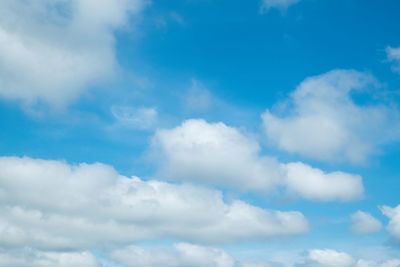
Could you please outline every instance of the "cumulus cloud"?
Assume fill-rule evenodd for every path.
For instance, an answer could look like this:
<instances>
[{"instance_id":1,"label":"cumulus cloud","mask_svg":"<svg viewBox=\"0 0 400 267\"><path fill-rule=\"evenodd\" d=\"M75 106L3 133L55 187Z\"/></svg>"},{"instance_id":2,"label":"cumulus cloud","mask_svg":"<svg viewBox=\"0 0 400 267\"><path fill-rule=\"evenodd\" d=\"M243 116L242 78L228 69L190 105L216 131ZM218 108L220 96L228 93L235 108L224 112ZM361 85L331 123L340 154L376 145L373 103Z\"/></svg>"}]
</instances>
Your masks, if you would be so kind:
<instances>
[{"instance_id":1,"label":"cumulus cloud","mask_svg":"<svg viewBox=\"0 0 400 267\"><path fill-rule=\"evenodd\" d=\"M49 104L54 107L62 107L78 96L92 84L111 77L114 73L117 66L114 48L115 39L112 32L126 24L130 14L136 13L142 8L144 0L103 0L100 6L96 0L46 0L42 1L24 0L5 0L0 2L0 96L7 99L19 100L28 107L41 103Z\"/></svg>"},{"instance_id":2,"label":"cumulus cloud","mask_svg":"<svg viewBox=\"0 0 400 267\"><path fill-rule=\"evenodd\" d=\"M395 239L400 240L400 205L396 206L398 207L393 208L388 206L384 206L380 208L383 214L389 218L390 220L388 225L387 228L388 231Z\"/></svg>"},{"instance_id":3,"label":"cumulus cloud","mask_svg":"<svg viewBox=\"0 0 400 267\"><path fill-rule=\"evenodd\" d=\"M211 185L222 186L246 190L267 191L277 186L286 186L289 193L312 200L329 201L335 200L348 201L361 198L363 194L362 180L360 176L340 172L326 173L302 163L291 163L287 164L279 163L276 159L260 155L260 148L255 139L242 133L235 128L227 126L222 123L209 123L200 119L195 120L187 120L177 127L172 129L162 129L157 131L153 139L152 150L160 167L160 173L165 177L180 181L186 181Z\"/></svg>"},{"instance_id":4,"label":"cumulus cloud","mask_svg":"<svg viewBox=\"0 0 400 267\"><path fill-rule=\"evenodd\" d=\"M144 130L153 128L156 124L158 119L158 113L156 109L151 107L143 108L145 107L139 108L135 108L127 106L113 106L111 109L111 113L115 118L119 126Z\"/></svg>"},{"instance_id":5,"label":"cumulus cloud","mask_svg":"<svg viewBox=\"0 0 400 267\"><path fill-rule=\"evenodd\" d=\"M299 263L294 266L303 267L396 267L400 266L400 259L392 259L382 262L373 261L369 260L361 259L356 260L354 257L344 252L340 252L335 250L327 249L322 250L320 249L309 250L306 259L303 263Z\"/></svg>"},{"instance_id":6,"label":"cumulus cloud","mask_svg":"<svg viewBox=\"0 0 400 267\"><path fill-rule=\"evenodd\" d=\"M358 175L354 175L346 173L340 172L325 173L322 171L299 162L293 163L286 164L287 168L287 181L286 183L289 191L297 194L306 199L314 200L315 199L323 201L335 201L333 200L346 201L357 200L363 197L364 190L362 182L362 178Z\"/></svg>"},{"instance_id":7,"label":"cumulus cloud","mask_svg":"<svg viewBox=\"0 0 400 267\"><path fill-rule=\"evenodd\" d=\"M277 115L267 109L262 116L264 128L269 141L281 149L293 153L297 153L312 158L329 161L347 160L354 163L361 163L365 161L367 156L377 151L379 145L393 140L399 136L398 111L383 105L360 105L354 102L351 96L352 92L364 92L367 88L372 87L377 83L371 75L351 70L335 70L325 74L309 78L302 82L290 96L289 102L281 104L282 110Z\"/></svg>"},{"instance_id":8,"label":"cumulus cloud","mask_svg":"<svg viewBox=\"0 0 400 267\"><path fill-rule=\"evenodd\" d=\"M224 250L217 248L207 247L185 243L175 243L172 248L168 247L159 248L161 247L143 248L135 246L130 246L115 250L110 253L110 259L117 264L129 267L130 266L144 267L163 266L175 267L182 266L204 266L227 267L275 267L286 266L284 264L262 260L257 261L251 260L238 260ZM384 261L378 261L361 259L357 259L347 253L329 249L314 249L309 251L301 257L305 259L302 262L296 263L292 266L301 267L398 267L400 263L400 259L392 259Z\"/></svg>"},{"instance_id":9,"label":"cumulus cloud","mask_svg":"<svg viewBox=\"0 0 400 267\"><path fill-rule=\"evenodd\" d=\"M176 243L173 250L159 249L146 250L139 247L132 246L112 252L111 258L120 264L126 266L145 267L168 266L172 267L175 266L190 266L197 267L204 266L227 267L235 267L235 259L230 255L221 249L212 248L199 246L186 243Z\"/></svg>"},{"instance_id":10,"label":"cumulus cloud","mask_svg":"<svg viewBox=\"0 0 400 267\"><path fill-rule=\"evenodd\" d=\"M29 250L27 249L22 251L18 250L9 252L0 252L0 265L10 267L52 267L56 266L61 267L95 267L99 266L96 259L91 253L87 252L42 252L34 250Z\"/></svg>"},{"instance_id":11,"label":"cumulus cloud","mask_svg":"<svg viewBox=\"0 0 400 267\"><path fill-rule=\"evenodd\" d=\"M130 266L141 267L153 267L164 266L175 267L186 266L201 267L205 266L222 267L266 267L281 266L276 264L265 261L251 262L239 262L231 255L221 249L190 244L188 243L177 243L173 245L173 249L160 248L156 249L145 249L134 246L130 246L122 249L116 250L111 253L111 259L118 263L128 267Z\"/></svg>"},{"instance_id":12,"label":"cumulus cloud","mask_svg":"<svg viewBox=\"0 0 400 267\"><path fill-rule=\"evenodd\" d=\"M400 73L400 47L394 48L389 46L389 47L386 48L387 58L388 60L393 62L393 70Z\"/></svg>"},{"instance_id":13,"label":"cumulus cloud","mask_svg":"<svg viewBox=\"0 0 400 267\"><path fill-rule=\"evenodd\" d=\"M2 157L0 161L0 203L0 248L18 248L22 246L50 250L70 249L83 250L119 244L126 244L136 241L167 237L193 242L214 243L227 243L235 241L301 234L309 230L308 222L300 212L292 211L285 212L265 210L234 199L230 204L223 201L222 192L186 185L177 185L156 181L143 181L136 177L129 178L119 175L112 167L101 164L90 164L70 165L57 161L40 160L28 158Z\"/></svg>"},{"instance_id":14,"label":"cumulus cloud","mask_svg":"<svg viewBox=\"0 0 400 267\"><path fill-rule=\"evenodd\" d=\"M353 266L356 262L354 258L350 255L346 253L328 249L322 250L317 249L313 250L310 250L308 253L307 259L305 263L297 266L301 266L308 267L306 266L319 267L349 267Z\"/></svg>"},{"instance_id":15,"label":"cumulus cloud","mask_svg":"<svg viewBox=\"0 0 400 267\"><path fill-rule=\"evenodd\" d=\"M221 186L230 185L234 187L248 189L260 189L265 190L269 189L279 182L281 169L279 163L273 158L259 156L260 147L257 142L253 139L244 135L234 128L221 123L216 123L210 124L203 120L200 119L196 120L186 120L182 125L172 129L159 129L154 136L152 145L154 153L161 164L161 169L160 173L174 179L189 181Z\"/></svg>"},{"instance_id":16,"label":"cumulus cloud","mask_svg":"<svg viewBox=\"0 0 400 267\"><path fill-rule=\"evenodd\" d=\"M281 10L286 10L288 7L297 3L301 1L299 0L263 0L261 8L261 11L267 11L272 8L277 8Z\"/></svg>"},{"instance_id":17,"label":"cumulus cloud","mask_svg":"<svg viewBox=\"0 0 400 267\"><path fill-rule=\"evenodd\" d=\"M382 228L382 223L371 215L371 214L361 211L357 211L357 212L351 215L351 224L350 229L353 233L360 234L367 234L377 232Z\"/></svg>"}]
</instances>

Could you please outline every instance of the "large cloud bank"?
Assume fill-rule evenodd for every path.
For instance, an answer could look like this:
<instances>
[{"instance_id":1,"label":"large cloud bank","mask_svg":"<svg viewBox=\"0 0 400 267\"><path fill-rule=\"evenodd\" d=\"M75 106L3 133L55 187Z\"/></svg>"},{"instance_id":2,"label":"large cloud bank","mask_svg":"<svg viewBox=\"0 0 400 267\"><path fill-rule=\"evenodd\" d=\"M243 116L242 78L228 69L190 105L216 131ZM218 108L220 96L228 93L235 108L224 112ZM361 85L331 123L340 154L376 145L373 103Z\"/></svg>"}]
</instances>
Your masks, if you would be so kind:
<instances>
[{"instance_id":1,"label":"large cloud bank","mask_svg":"<svg viewBox=\"0 0 400 267\"><path fill-rule=\"evenodd\" d=\"M163 237L171 237L187 241L209 243L224 243L252 239L262 239L274 236L303 234L309 230L308 222L301 213L294 211L283 212L279 211L270 211L253 206L238 200L229 203L224 202L221 192L187 185L175 185L157 181L143 181L136 177L128 178L120 175L110 166L99 164L71 166L63 162L9 157L1 157L0 162L0 183L1 187L0 196L1 205L0 212L0 247L5 248L16 248L24 246L40 249L57 250L61 249L82 250Z\"/></svg>"}]
</instances>

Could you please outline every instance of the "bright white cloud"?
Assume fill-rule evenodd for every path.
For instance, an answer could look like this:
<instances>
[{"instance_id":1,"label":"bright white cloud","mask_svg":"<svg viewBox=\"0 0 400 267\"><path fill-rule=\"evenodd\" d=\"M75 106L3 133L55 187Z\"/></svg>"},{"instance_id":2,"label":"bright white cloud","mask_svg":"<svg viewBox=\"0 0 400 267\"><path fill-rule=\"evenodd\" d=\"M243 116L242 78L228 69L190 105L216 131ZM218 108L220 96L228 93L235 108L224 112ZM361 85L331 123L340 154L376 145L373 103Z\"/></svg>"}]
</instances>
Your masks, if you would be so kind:
<instances>
[{"instance_id":1,"label":"bright white cloud","mask_svg":"<svg viewBox=\"0 0 400 267\"><path fill-rule=\"evenodd\" d=\"M266 190L271 189L274 185L278 183L281 176L281 169L279 163L273 158L259 156L260 147L255 140L242 134L235 128L229 127L222 123L216 123L210 124L203 120L186 120L182 125L172 129L162 129L157 131L153 139L153 152L161 166L161 174L170 178L184 181L199 182L212 185L223 186L230 186L243 189Z\"/></svg>"},{"instance_id":2,"label":"bright white cloud","mask_svg":"<svg viewBox=\"0 0 400 267\"><path fill-rule=\"evenodd\" d=\"M362 163L370 153L376 152L378 145L391 141L399 136L399 124L397 118L398 111L382 105L357 105L349 95L354 92L362 92L376 83L373 77L367 74L351 70L335 70L325 74L309 78L302 82L290 96L289 102L281 104L282 109L278 116L267 109L262 116L265 132L270 141L282 149L292 153L296 153L320 160L334 161L347 160L354 163Z\"/></svg>"},{"instance_id":3,"label":"bright white cloud","mask_svg":"<svg viewBox=\"0 0 400 267\"><path fill-rule=\"evenodd\" d=\"M198 267L203 266L226 267L235 267L235 260L231 255L220 249L205 247L184 243L176 243L173 250L163 249L152 249L146 250L139 247L132 246L112 252L111 257L116 262L125 266L146 267L151 267L166 266L170 267L189 266Z\"/></svg>"},{"instance_id":4,"label":"bright white cloud","mask_svg":"<svg viewBox=\"0 0 400 267\"><path fill-rule=\"evenodd\" d=\"M325 173L322 171L299 162L295 163L291 163L287 164L287 182L286 182L289 192L297 194L306 199L314 200L313 199L324 201L332 201L336 200L343 201L349 201L361 199L363 196L364 190L361 176L339 172Z\"/></svg>"},{"instance_id":5,"label":"bright white cloud","mask_svg":"<svg viewBox=\"0 0 400 267\"><path fill-rule=\"evenodd\" d=\"M34 250L26 250L20 251L16 251L6 252L0 252L0 266L15 267L55 267L53 266L62 267L95 267L99 266L95 258L91 253L87 252L42 252Z\"/></svg>"},{"instance_id":6,"label":"bright white cloud","mask_svg":"<svg viewBox=\"0 0 400 267\"><path fill-rule=\"evenodd\" d=\"M329 249L314 249L308 251L306 259L303 263L299 263L294 266L301 267L352 267L355 265L356 261L352 256L346 253L333 250Z\"/></svg>"},{"instance_id":7,"label":"bright white cloud","mask_svg":"<svg viewBox=\"0 0 400 267\"><path fill-rule=\"evenodd\" d=\"M155 181L143 181L136 177L128 178L120 175L110 166L99 164L83 164L71 166L62 162L10 157L1 157L0 162L0 203L0 247L9 248L25 246L40 249L87 249L118 244L125 244L140 240L169 237L192 242L225 243L242 240L301 234L308 231L308 222L300 212L291 212L269 211L235 200L230 204L225 203L221 192L187 185L176 185Z\"/></svg>"},{"instance_id":8,"label":"bright white cloud","mask_svg":"<svg viewBox=\"0 0 400 267\"><path fill-rule=\"evenodd\" d=\"M400 266L400 259L392 259L382 262L373 261L369 260L361 259L357 260L352 256L344 252L341 252L329 249L320 250L320 249L309 250L306 259L303 263L296 264L296 266L301 267L396 267Z\"/></svg>"},{"instance_id":9,"label":"bright white cloud","mask_svg":"<svg viewBox=\"0 0 400 267\"><path fill-rule=\"evenodd\" d=\"M314 250L310 250L308 253L308 258L306 266L312 266L341 267L349 267L354 265L355 261L353 257L346 253L328 249L324 250L320 250L316 249Z\"/></svg>"},{"instance_id":10,"label":"bright white cloud","mask_svg":"<svg viewBox=\"0 0 400 267\"><path fill-rule=\"evenodd\" d=\"M267 11L271 8L277 8L281 10L285 10L290 6L299 2L301 1L299 0L263 0L263 5L262 3L261 10L263 11Z\"/></svg>"},{"instance_id":11,"label":"bright white cloud","mask_svg":"<svg viewBox=\"0 0 400 267\"><path fill-rule=\"evenodd\" d=\"M162 266L175 267L186 266L201 267L205 266L218 267L266 267L281 266L267 261L249 262L245 261L241 262L237 261L233 256L221 249L196 245L185 243L174 243L173 249L161 248L144 249L140 247L132 246L113 251L110 258L114 260L115 262L124 266L147 267L155 267Z\"/></svg>"},{"instance_id":12,"label":"bright white cloud","mask_svg":"<svg viewBox=\"0 0 400 267\"><path fill-rule=\"evenodd\" d=\"M117 121L118 125L125 127L131 128L135 128L144 130L153 128L156 124L158 119L158 111L154 108L135 108L124 106L114 106L110 109L113 115Z\"/></svg>"},{"instance_id":13,"label":"bright white cloud","mask_svg":"<svg viewBox=\"0 0 400 267\"><path fill-rule=\"evenodd\" d=\"M97 0L46 0L40 1L26 0L5 0L0 2L0 96L7 99L20 100L27 107L31 107L39 102L49 104L54 107L62 107L75 98L95 82L110 78L114 73L117 67L114 48L115 39L112 31L127 23L129 14L137 13L142 7L144 0L105 0L99 5Z\"/></svg>"},{"instance_id":14,"label":"bright white cloud","mask_svg":"<svg viewBox=\"0 0 400 267\"><path fill-rule=\"evenodd\" d=\"M394 48L389 46L389 47L386 48L387 58L388 60L393 62L393 70L400 73L400 47Z\"/></svg>"},{"instance_id":15,"label":"bright white cloud","mask_svg":"<svg viewBox=\"0 0 400 267\"><path fill-rule=\"evenodd\" d=\"M260 156L260 147L254 138L245 135L236 129L221 123L208 123L203 120L187 120L182 125L175 128L158 130L153 139L153 153L160 166L160 173L165 177L181 181L185 181L236 188L243 190L251 190L266 191L278 186L286 186L289 193L312 200L329 201L337 200L348 201L361 198L363 194L363 187L361 177L340 172L326 173L320 170L301 163L281 164L271 157Z\"/></svg>"},{"instance_id":16,"label":"bright white cloud","mask_svg":"<svg viewBox=\"0 0 400 267\"><path fill-rule=\"evenodd\" d=\"M398 207L393 208L388 206L384 206L380 208L383 214L389 218L390 219L387 229L389 232L395 239L400 240L400 205L396 206Z\"/></svg>"},{"instance_id":17,"label":"bright white cloud","mask_svg":"<svg viewBox=\"0 0 400 267\"><path fill-rule=\"evenodd\" d=\"M371 214L361 211L357 211L357 212L351 215L351 224L350 228L353 233L360 234L366 234L378 232L382 227L382 223L371 215Z\"/></svg>"}]
</instances>

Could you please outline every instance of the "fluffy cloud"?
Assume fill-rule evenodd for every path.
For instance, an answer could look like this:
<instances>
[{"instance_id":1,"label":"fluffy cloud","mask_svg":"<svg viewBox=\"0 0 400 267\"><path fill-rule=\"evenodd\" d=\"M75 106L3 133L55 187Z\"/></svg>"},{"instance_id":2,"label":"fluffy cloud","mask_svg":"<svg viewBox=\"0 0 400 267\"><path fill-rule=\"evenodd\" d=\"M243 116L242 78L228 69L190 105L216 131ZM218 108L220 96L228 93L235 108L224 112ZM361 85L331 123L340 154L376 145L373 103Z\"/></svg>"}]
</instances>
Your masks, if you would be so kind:
<instances>
[{"instance_id":1,"label":"fluffy cloud","mask_svg":"<svg viewBox=\"0 0 400 267\"><path fill-rule=\"evenodd\" d=\"M221 267L268 267L279 266L279 265L265 261L253 262L240 262L236 260L228 253L221 249L201 246L185 243L174 244L173 249L144 249L139 247L133 246L128 247L111 252L111 259L124 266L147 267L165 266L172 267L187 266L200 267L204 266Z\"/></svg>"},{"instance_id":2,"label":"fluffy cloud","mask_svg":"<svg viewBox=\"0 0 400 267\"><path fill-rule=\"evenodd\" d=\"M361 176L339 172L325 173L322 171L299 162L297 163L291 163L287 164L287 182L286 182L289 192L295 193L306 199L314 200L313 199L324 201L334 201L332 200L347 201L362 199L364 190Z\"/></svg>"},{"instance_id":3,"label":"fluffy cloud","mask_svg":"<svg viewBox=\"0 0 400 267\"><path fill-rule=\"evenodd\" d=\"M142 248L133 246L114 251L111 255L111 258L120 264L125 266L146 267L167 266L171 267L176 266L198 266L233 267L235 266L235 261L233 257L224 251L220 249L205 247L184 243L174 244L174 250L160 249L146 250Z\"/></svg>"},{"instance_id":4,"label":"fluffy cloud","mask_svg":"<svg viewBox=\"0 0 400 267\"><path fill-rule=\"evenodd\" d=\"M182 125L172 129L162 129L157 131L153 139L153 150L161 165L161 169L160 173L174 179L196 182L220 186L224 186L228 185L239 188L268 190L278 183L281 176L281 168L278 162L272 158L259 156L260 147L257 142L253 139L244 135L234 128L229 127L222 123L218 123L210 124L203 120L186 120Z\"/></svg>"},{"instance_id":5,"label":"fluffy cloud","mask_svg":"<svg viewBox=\"0 0 400 267\"><path fill-rule=\"evenodd\" d=\"M376 83L373 77L367 74L351 70L335 70L325 74L309 78L302 82L290 96L289 102L281 104L282 109L279 115L275 115L268 109L262 116L265 132L270 142L276 144L279 148L289 152L296 153L320 160L336 161L341 160L348 160L354 163L362 163L368 155L375 152L380 144L391 141L399 136L398 112L388 107L381 105L359 105L354 102L350 94L354 92L362 92Z\"/></svg>"},{"instance_id":6,"label":"fluffy cloud","mask_svg":"<svg viewBox=\"0 0 400 267\"><path fill-rule=\"evenodd\" d=\"M0 162L0 225L0 248L18 248L22 246L50 250L69 249L86 250L92 248L99 248L116 244L125 244L140 240L170 237L195 242L224 243L242 240L266 238L271 236L294 235L308 231L308 222L300 212L268 211L236 200L229 204L224 202L221 192L187 185L176 185L155 181L143 181L136 177L128 178L120 175L110 166L99 164L71 166L59 161L36 160L29 158L1 157Z\"/></svg>"},{"instance_id":7,"label":"fluffy cloud","mask_svg":"<svg viewBox=\"0 0 400 267\"><path fill-rule=\"evenodd\" d=\"M267 11L271 8L277 8L283 10L285 10L290 6L299 2L301 1L299 0L263 0L263 2L261 8L262 11Z\"/></svg>"},{"instance_id":8,"label":"fluffy cloud","mask_svg":"<svg viewBox=\"0 0 400 267\"><path fill-rule=\"evenodd\" d=\"M390 220L389 225L388 223L387 229L389 232L395 239L400 240L400 205L396 206L398 207L392 208L388 206L384 206L380 208L383 214L389 218Z\"/></svg>"},{"instance_id":9,"label":"fluffy cloud","mask_svg":"<svg viewBox=\"0 0 400 267\"><path fill-rule=\"evenodd\" d=\"M72 266L77 267L95 267L99 266L94 256L88 252L42 252L34 250L28 250L21 251L17 251L5 252L0 252L0 266L17 267L52 267L56 266L61 267L68 267Z\"/></svg>"},{"instance_id":10,"label":"fluffy cloud","mask_svg":"<svg viewBox=\"0 0 400 267\"><path fill-rule=\"evenodd\" d=\"M390 61L394 62L393 69L395 71L400 73L400 47L394 48L389 46L389 47L386 48L387 58Z\"/></svg>"},{"instance_id":11,"label":"fluffy cloud","mask_svg":"<svg viewBox=\"0 0 400 267\"><path fill-rule=\"evenodd\" d=\"M222 249L201 246L185 243L177 243L171 248L149 248L145 249L137 246L131 246L113 251L110 255L110 259L117 264L120 264L127 267L132 266L142 267L165 266L173 267L184 266L204 266L227 267L273 267L284 266L283 264L266 261L249 261L245 260L239 261ZM296 263L292 266L303 267L396 267L400 266L400 259L392 259L381 262L371 260L357 259L347 253L329 249L314 249L308 251L305 255L305 259L300 263Z\"/></svg>"},{"instance_id":12,"label":"fluffy cloud","mask_svg":"<svg viewBox=\"0 0 400 267\"><path fill-rule=\"evenodd\" d=\"M329 249L321 250L319 249L309 250L306 259L303 263L296 264L296 266L301 267L396 267L400 266L400 259L393 259L382 262L378 262L374 261L361 259L357 260L352 256L346 253L333 250Z\"/></svg>"},{"instance_id":13,"label":"fluffy cloud","mask_svg":"<svg viewBox=\"0 0 400 267\"><path fill-rule=\"evenodd\" d=\"M361 211L357 211L356 213L352 214L351 219L351 225L350 227L351 231L357 234L367 234L377 232L382 228L382 223L371 215L371 214Z\"/></svg>"},{"instance_id":14,"label":"fluffy cloud","mask_svg":"<svg viewBox=\"0 0 400 267\"><path fill-rule=\"evenodd\" d=\"M56 107L63 106L83 92L89 85L112 76L117 66L115 56L113 31L122 26L127 22L129 14L136 13L142 8L144 0L104 0L100 6L96 0L46 0L42 1L22 0L5 0L0 2L0 96L4 98L21 100L28 108L38 103L46 103Z\"/></svg>"},{"instance_id":15,"label":"fluffy cloud","mask_svg":"<svg viewBox=\"0 0 400 267\"><path fill-rule=\"evenodd\" d=\"M353 257L346 253L328 249L324 250L315 249L309 251L306 263L300 265L298 266L327 267L349 267L353 266L356 262Z\"/></svg>"},{"instance_id":16,"label":"fluffy cloud","mask_svg":"<svg viewBox=\"0 0 400 267\"><path fill-rule=\"evenodd\" d=\"M361 198L363 194L363 187L361 177L340 172L328 173L301 163L280 164L276 159L260 155L260 148L257 142L252 137L244 135L239 131L222 123L208 123L203 120L189 120L174 129L166 129L158 130L153 139L153 153L160 166L160 173L165 177L181 181L187 181L219 186L226 186L243 190L253 190L266 191L278 186L286 186L289 193L313 200L328 201L336 200L347 201Z\"/></svg>"}]
</instances>

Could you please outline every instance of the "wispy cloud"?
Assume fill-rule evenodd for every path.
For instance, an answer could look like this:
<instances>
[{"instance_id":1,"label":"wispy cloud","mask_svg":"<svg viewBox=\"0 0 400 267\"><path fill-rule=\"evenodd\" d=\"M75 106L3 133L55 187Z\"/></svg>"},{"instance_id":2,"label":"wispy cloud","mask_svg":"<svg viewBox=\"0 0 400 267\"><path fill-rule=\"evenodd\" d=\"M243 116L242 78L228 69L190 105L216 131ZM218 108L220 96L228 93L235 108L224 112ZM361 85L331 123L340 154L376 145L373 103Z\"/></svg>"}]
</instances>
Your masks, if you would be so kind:
<instances>
[{"instance_id":1,"label":"wispy cloud","mask_svg":"<svg viewBox=\"0 0 400 267\"><path fill-rule=\"evenodd\" d=\"M283 11L287 10L288 7L297 3L301 1L302 0L263 0L261 8L261 12L265 12L272 8L276 8L281 10Z\"/></svg>"},{"instance_id":2,"label":"wispy cloud","mask_svg":"<svg viewBox=\"0 0 400 267\"><path fill-rule=\"evenodd\" d=\"M387 58L389 61L393 62L393 67L392 65L393 71L400 73L400 47L395 48L390 46L386 48Z\"/></svg>"}]
</instances>

